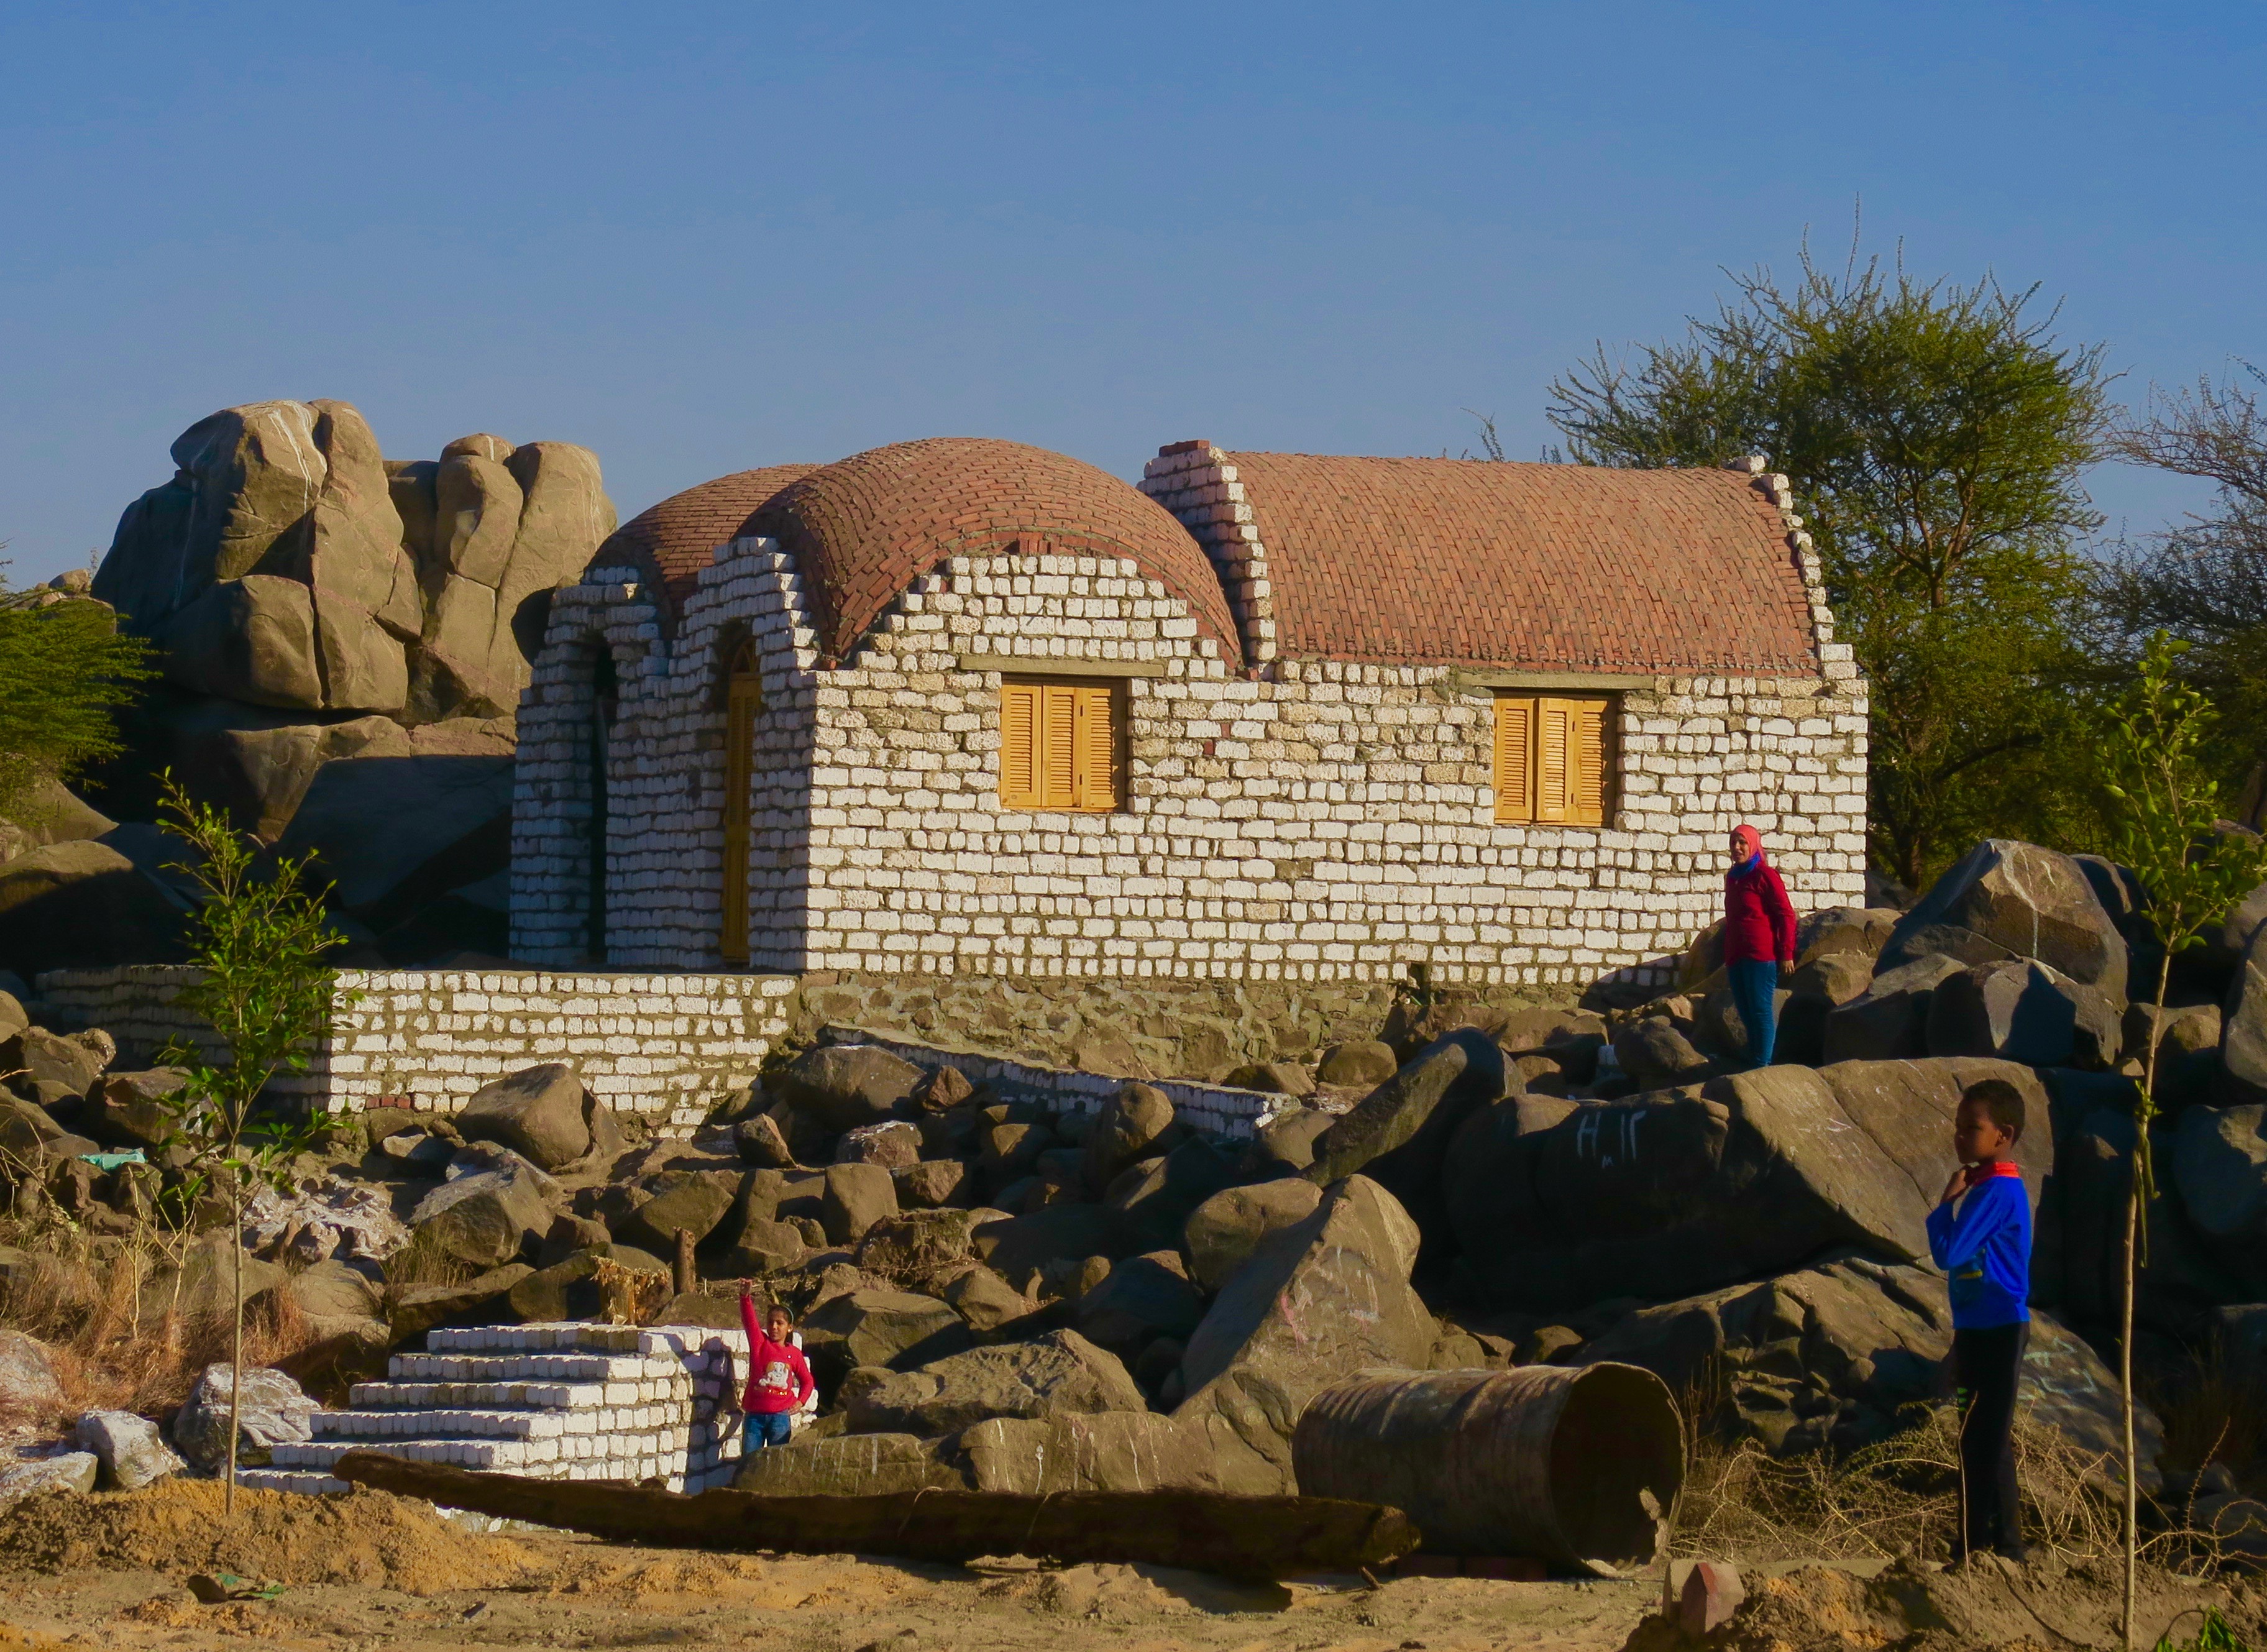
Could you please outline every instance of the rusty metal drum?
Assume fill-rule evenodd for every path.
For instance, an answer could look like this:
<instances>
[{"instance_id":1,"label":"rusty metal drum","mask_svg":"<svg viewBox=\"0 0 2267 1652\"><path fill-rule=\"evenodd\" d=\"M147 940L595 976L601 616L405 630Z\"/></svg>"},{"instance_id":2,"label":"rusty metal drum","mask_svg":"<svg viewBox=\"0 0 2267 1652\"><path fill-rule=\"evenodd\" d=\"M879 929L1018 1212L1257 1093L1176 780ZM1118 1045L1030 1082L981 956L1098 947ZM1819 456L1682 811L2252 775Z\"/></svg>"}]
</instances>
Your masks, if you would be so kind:
<instances>
[{"instance_id":1,"label":"rusty metal drum","mask_svg":"<svg viewBox=\"0 0 2267 1652\"><path fill-rule=\"evenodd\" d=\"M1300 1416L1293 1440L1294 1470L1301 1494L1389 1504L1407 1513L1422 1531L1427 1553L1481 1556L1531 1556L1559 1568L1612 1576L1644 1568L1663 1553L1683 1479L1685 1454L1684 1427L1673 1398L1661 1378L1640 1367L1605 1362L1581 1368L1547 1366L1443 1371L1361 1370L1317 1394Z\"/></svg>"}]
</instances>

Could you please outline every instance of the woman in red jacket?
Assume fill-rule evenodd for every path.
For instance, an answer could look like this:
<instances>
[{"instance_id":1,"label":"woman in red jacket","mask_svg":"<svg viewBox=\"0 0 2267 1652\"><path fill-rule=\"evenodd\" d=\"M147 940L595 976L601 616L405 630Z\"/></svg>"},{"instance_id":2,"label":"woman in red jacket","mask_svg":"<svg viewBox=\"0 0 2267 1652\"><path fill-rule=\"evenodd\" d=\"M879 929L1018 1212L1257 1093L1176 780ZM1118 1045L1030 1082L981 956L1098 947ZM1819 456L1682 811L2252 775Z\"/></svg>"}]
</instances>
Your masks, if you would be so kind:
<instances>
[{"instance_id":1,"label":"woman in red jacket","mask_svg":"<svg viewBox=\"0 0 2267 1652\"><path fill-rule=\"evenodd\" d=\"M1795 953L1795 915L1779 876L1764 857L1759 832L1750 825L1735 826L1730 839L1732 864L1728 873L1722 954L1731 991L1746 1034L1750 1064L1759 1068L1772 1063L1775 1038L1776 991L1782 969L1792 966Z\"/></svg>"}]
</instances>

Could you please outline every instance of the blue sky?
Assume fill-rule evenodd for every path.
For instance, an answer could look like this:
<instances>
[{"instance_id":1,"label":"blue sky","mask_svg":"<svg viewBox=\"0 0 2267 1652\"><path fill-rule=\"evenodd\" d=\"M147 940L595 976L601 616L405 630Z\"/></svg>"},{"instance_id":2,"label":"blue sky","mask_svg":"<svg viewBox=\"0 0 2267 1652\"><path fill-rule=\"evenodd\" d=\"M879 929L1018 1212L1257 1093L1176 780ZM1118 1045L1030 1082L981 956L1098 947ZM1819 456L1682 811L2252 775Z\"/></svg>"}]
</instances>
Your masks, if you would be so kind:
<instances>
[{"instance_id":1,"label":"blue sky","mask_svg":"<svg viewBox=\"0 0 2267 1652\"><path fill-rule=\"evenodd\" d=\"M934 434L998 435L1061 449L1130 477L1159 443L1200 435L1235 447L1398 454L1473 446L1472 407L1495 413L1514 458L1537 454L1546 383L1592 345L1669 334L1725 287L1720 266L1792 265L1801 233L1838 255L1860 200L1867 242L1923 273L2043 283L2070 338L2106 342L2128 397L2266 354L2266 10L2254 4L1410 5L28 5L0 9L0 530L18 584L84 562L136 493L166 478L172 436L212 408L259 398L338 396L363 407L392 457L420 457L473 430L592 445L622 516L712 474ZM2144 532L2199 499L2193 487L2109 467L2092 484L2114 521Z\"/></svg>"}]
</instances>

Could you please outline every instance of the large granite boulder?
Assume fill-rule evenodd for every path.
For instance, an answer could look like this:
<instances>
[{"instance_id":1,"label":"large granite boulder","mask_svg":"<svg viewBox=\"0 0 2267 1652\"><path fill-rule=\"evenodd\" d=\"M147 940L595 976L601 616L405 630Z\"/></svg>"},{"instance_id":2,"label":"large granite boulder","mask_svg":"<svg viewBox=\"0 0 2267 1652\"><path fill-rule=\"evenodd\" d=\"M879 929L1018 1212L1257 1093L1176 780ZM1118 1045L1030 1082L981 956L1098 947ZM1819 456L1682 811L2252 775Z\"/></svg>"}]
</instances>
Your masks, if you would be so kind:
<instances>
[{"instance_id":1,"label":"large granite boulder","mask_svg":"<svg viewBox=\"0 0 2267 1652\"><path fill-rule=\"evenodd\" d=\"M830 1297L808 1314L801 1325L814 1377L830 1393L847 1371L861 1366L909 1369L961 1352L972 1346L970 1328L952 1306L934 1297L893 1289L862 1289Z\"/></svg>"},{"instance_id":2,"label":"large granite boulder","mask_svg":"<svg viewBox=\"0 0 2267 1652\"><path fill-rule=\"evenodd\" d=\"M2173 1132L2172 1178L2189 1221L2210 1252L2253 1291L2267 1291L2267 1105L2256 1104L2217 1109L2197 1106L2183 1110Z\"/></svg>"},{"instance_id":3,"label":"large granite boulder","mask_svg":"<svg viewBox=\"0 0 2267 1652\"><path fill-rule=\"evenodd\" d=\"M695 1245L710 1237L734 1210L748 1173L740 1170L664 1170L640 1178L629 1190L635 1203L609 1226L616 1240L662 1256L673 1255L679 1230L689 1231Z\"/></svg>"},{"instance_id":4,"label":"large granite boulder","mask_svg":"<svg viewBox=\"0 0 2267 1652\"><path fill-rule=\"evenodd\" d=\"M924 1079L922 1069L877 1046L828 1045L808 1050L775 1076L767 1077L767 1090L809 1117L831 1135L891 1119Z\"/></svg>"},{"instance_id":5,"label":"large granite boulder","mask_svg":"<svg viewBox=\"0 0 2267 1652\"><path fill-rule=\"evenodd\" d=\"M1972 966L1941 980L1931 996L1925 1031L1930 1055L1995 1057L2035 1067L2067 1067L2099 1070L2117 1064L2123 1039L2121 1009L2098 990L2074 980L2036 959L2020 958Z\"/></svg>"},{"instance_id":6,"label":"large granite boulder","mask_svg":"<svg viewBox=\"0 0 2267 1652\"><path fill-rule=\"evenodd\" d=\"M1178 1252L1163 1251L1130 1258L1114 1266L1104 1281L1081 1295L1075 1305L1076 1329L1090 1340L1132 1363L1151 1341L1162 1336L1185 1340L1203 1318L1205 1301L1192 1283Z\"/></svg>"},{"instance_id":7,"label":"large granite boulder","mask_svg":"<svg viewBox=\"0 0 2267 1652\"><path fill-rule=\"evenodd\" d=\"M1778 1277L1635 1311L1580 1348L1579 1363L1616 1362L1644 1366L1681 1393L1706 1392L1713 1384L1723 1396L1716 1424L1759 1441L1775 1455L1830 1449L1844 1453L1897 1432L1903 1406L1950 1399L1947 1369L1952 1329L1944 1281L1930 1270L1845 1254ZM2121 1431L2116 1378L2087 1346L2047 1315L2035 1314L2021 1387L2027 1415L2058 1429L2074 1447L2114 1464ZM2153 1491L2163 1434L2155 1418L2143 1407L2137 1418L2145 1475Z\"/></svg>"},{"instance_id":8,"label":"large granite boulder","mask_svg":"<svg viewBox=\"0 0 2267 1652\"><path fill-rule=\"evenodd\" d=\"M0 864L0 966L27 979L50 970L135 963L178 963L187 960L186 904L138 868L134 859L112 846L95 841L71 841L33 850Z\"/></svg>"},{"instance_id":9,"label":"large granite boulder","mask_svg":"<svg viewBox=\"0 0 2267 1652\"><path fill-rule=\"evenodd\" d=\"M1266 1236L1229 1279L1188 1341L1179 1374L1185 1398L1173 1413L1212 1464L1223 1490L1259 1495L1292 1490L1290 1437L1300 1413L1316 1392L1351 1371L1371 1366L1424 1367L1436 1338L1435 1323L1408 1283L1420 1240L1416 1224L1388 1192L1365 1177L1356 1175L1332 1186L1312 1215Z\"/></svg>"},{"instance_id":10,"label":"large granite boulder","mask_svg":"<svg viewBox=\"0 0 2267 1652\"><path fill-rule=\"evenodd\" d=\"M2016 841L1986 839L1941 877L1899 921L1880 958L1884 973L1931 953L1950 953L1970 964L1988 961L1991 955L1963 956L1953 929L1980 938L1991 949L2044 962L2072 979L2098 988L2121 1010L2127 995L2128 957L2125 941L2082 868L2066 855Z\"/></svg>"},{"instance_id":11,"label":"large granite boulder","mask_svg":"<svg viewBox=\"0 0 2267 1652\"><path fill-rule=\"evenodd\" d=\"M957 1432L994 1417L1046 1419L1064 1414L1106 1412L1147 1412L1147 1400L1119 1360L1072 1330L1060 1329L1032 1341L977 1347L863 1384L847 1401L851 1433L910 1433L926 1437Z\"/></svg>"},{"instance_id":12,"label":"large granite boulder","mask_svg":"<svg viewBox=\"0 0 2267 1652\"><path fill-rule=\"evenodd\" d=\"M623 1141L608 1109L588 1092L573 1068L563 1063L544 1063L495 1080L474 1093L453 1120L465 1140L492 1142L510 1148L546 1171L555 1171L590 1155L619 1152Z\"/></svg>"},{"instance_id":13,"label":"large granite boulder","mask_svg":"<svg viewBox=\"0 0 2267 1652\"><path fill-rule=\"evenodd\" d=\"M1460 1142L1459 1169L1467 1187L1495 1187L1493 1200L1458 1198L1463 1274L1471 1289L1507 1306L1560 1311L1614 1296L1684 1295L1788 1269L1833 1244L1854 1245L1889 1261L1926 1258L1925 1219L1954 1168L1950 1128L1963 1088L1986 1076L2006 1078L2024 1090L2037 1124L2017 1152L2035 1198L2052 1155L2044 1090L2032 1070L2001 1061L1955 1058L1896 1062L1850 1062L1819 1069L1781 1066L1717 1078L1707 1084L1579 1107L1546 1129Z\"/></svg>"},{"instance_id":14,"label":"large granite boulder","mask_svg":"<svg viewBox=\"0 0 2267 1652\"><path fill-rule=\"evenodd\" d=\"M1226 1189L1208 1198L1192 1212L1184 1228L1183 1247L1188 1258L1190 1276L1207 1291L1217 1291L1269 1234L1298 1222L1310 1215L1323 1199L1323 1190L1303 1178L1286 1177L1271 1181Z\"/></svg>"},{"instance_id":15,"label":"large granite boulder","mask_svg":"<svg viewBox=\"0 0 2267 1652\"><path fill-rule=\"evenodd\" d=\"M31 851L61 842L94 840L114 828L116 823L82 800L63 785L48 776L36 775L21 782L11 794L4 816L0 816L0 863Z\"/></svg>"},{"instance_id":16,"label":"large granite boulder","mask_svg":"<svg viewBox=\"0 0 2267 1652\"><path fill-rule=\"evenodd\" d=\"M1391 1196L1417 1223L1430 1243L1445 1241L1449 1222L1440 1183L1449 1142L1467 1116L1505 1094L1506 1071L1502 1051L1488 1035L1470 1028L1451 1032L1420 1050L1397 1073L1315 1139L1313 1161L1302 1174L1317 1186L1324 1187L1358 1172Z\"/></svg>"},{"instance_id":17,"label":"large granite boulder","mask_svg":"<svg viewBox=\"0 0 2267 1652\"><path fill-rule=\"evenodd\" d=\"M1145 1158L1161 1156L1174 1145L1171 1136L1175 1121L1174 1108L1166 1095L1148 1084L1129 1083L1106 1101L1087 1130L1083 1143L1085 1180L1089 1193L1099 1198L1122 1171Z\"/></svg>"},{"instance_id":18,"label":"large granite boulder","mask_svg":"<svg viewBox=\"0 0 2267 1652\"><path fill-rule=\"evenodd\" d=\"M456 1177L432 1190L414 1208L408 1219L414 1243L477 1269L494 1268L516 1259L551 1226L554 1215L549 1201L556 1186L523 1161Z\"/></svg>"},{"instance_id":19,"label":"large granite boulder","mask_svg":"<svg viewBox=\"0 0 2267 1652\"><path fill-rule=\"evenodd\" d=\"M1095 1205L1067 1203L1047 1206L1023 1215L979 1222L973 1230L972 1244L980 1259L1018 1290L1029 1290L1034 1280L1049 1263L1098 1256L1115 1259L1129 1253L1111 1212Z\"/></svg>"},{"instance_id":20,"label":"large granite boulder","mask_svg":"<svg viewBox=\"0 0 2267 1652\"><path fill-rule=\"evenodd\" d=\"M114 1410L96 1410L82 1414L74 1429L73 1441L79 1449L94 1454L99 1465L99 1484L104 1489L134 1492L180 1471L185 1466L181 1458L167 1445L156 1422L134 1413Z\"/></svg>"},{"instance_id":21,"label":"large granite boulder","mask_svg":"<svg viewBox=\"0 0 2267 1652\"><path fill-rule=\"evenodd\" d=\"M966 1429L952 1443L951 1450L972 1489L1040 1496L1075 1491L1142 1492L1162 1490L1221 1490L1219 1477L1200 1436L1175 1419L1147 1412L1110 1411L1039 1419L993 1418Z\"/></svg>"},{"instance_id":22,"label":"large granite boulder","mask_svg":"<svg viewBox=\"0 0 2267 1652\"><path fill-rule=\"evenodd\" d=\"M1889 1061L1914 1058L1926 1054L1926 1032L1931 1000L1945 980L1963 971L1961 959L1940 954L1930 954L1875 975L1865 991L1835 1006L1824 1017L1821 1052L1824 1065L1852 1061Z\"/></svg>"},{"instance_id":23,"label":"large granite boulder","mask_svg":"<svg viewBox=\"0 0 2267 1652\"><path fill-rule=\"evenodd\" d=\"M747 1452L733 1481L735 1490L777 1496L869 1496L937 1489L965 1489L966 1475L940 1455L944 1441L905 1435L865 1433L817 1439L794 1440L786 1444Z\"/></svg>"},{"instance_id":24,"label":"large granite boulder","mask_svg":"<svg viewBox=\"0 0 2267 1652\"><path fill-rule=\"evenodd\" d=\"M2219 1100L2231 1105L2267 1104L2267 924L2255 931L2233 976L2222 1009L2222 1030L2219 1047L2220 1070L2216 1092ZM0 880L4 880L5 869L0 869Z\"/></svg>"},{"instance_id":25,"label":"large granite boulder","mask_svg":"<svg viewBox=\"0 0 2267 1652\"><path fill-rule=\"evenodd\" d=\"M1104 1203L1115 1224L1119 1255L1178 1246L1188 1218L1200 1205L1236 1180L1236 1161L1202 1138L1191 1136L1162 1157L1145 1161L1123 1172L1111 1186Z\"/></svg>"},{"instance_id":26,"label":"large granite boulder","mask_svg":"<svg viewBox=\"0 0 2267 1652\"><path fill-rule=\"evenodd\" d=\"M66 1401L48 1346L24 1333L0 1327L0 1413L43 1423L62 1411Z\"/></svg>"}]
</instances>

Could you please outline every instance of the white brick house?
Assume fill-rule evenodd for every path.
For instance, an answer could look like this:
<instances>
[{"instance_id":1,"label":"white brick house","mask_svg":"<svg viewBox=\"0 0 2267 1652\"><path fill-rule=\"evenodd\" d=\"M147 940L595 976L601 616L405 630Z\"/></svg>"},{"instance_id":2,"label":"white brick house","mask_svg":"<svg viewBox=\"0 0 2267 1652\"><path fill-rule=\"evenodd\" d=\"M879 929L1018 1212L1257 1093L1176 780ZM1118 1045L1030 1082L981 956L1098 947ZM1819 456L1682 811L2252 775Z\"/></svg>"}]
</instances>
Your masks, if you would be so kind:
<instances>
[{"instance_id":1,"label":"white brick house","mask_svg":"<svg viewBox=\"0 0 2267 1652\"><path fill-rule=\"evenodd\" d=\"M521 713L512 878L512 954L532 965L1378 981L1426 964L1442 982L1580 982L1661 958L1717 911L1728 828L1757 824L1800 907L1861 899L1866 792L1866 687L1833 633L1808 543L1779 478L1759 474L1224 453L1201 442L1163 449L1139 489L1063 456L1001 441L943 439L723 478L658 505L607 540L580 583L560 590Z\"/></svg>"}]
</instances>

